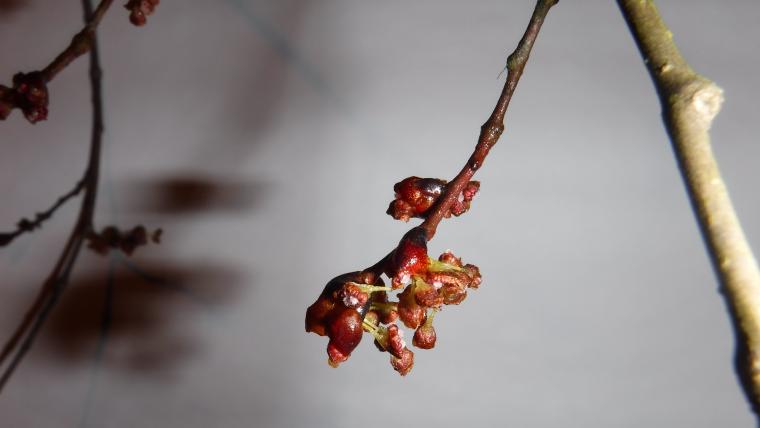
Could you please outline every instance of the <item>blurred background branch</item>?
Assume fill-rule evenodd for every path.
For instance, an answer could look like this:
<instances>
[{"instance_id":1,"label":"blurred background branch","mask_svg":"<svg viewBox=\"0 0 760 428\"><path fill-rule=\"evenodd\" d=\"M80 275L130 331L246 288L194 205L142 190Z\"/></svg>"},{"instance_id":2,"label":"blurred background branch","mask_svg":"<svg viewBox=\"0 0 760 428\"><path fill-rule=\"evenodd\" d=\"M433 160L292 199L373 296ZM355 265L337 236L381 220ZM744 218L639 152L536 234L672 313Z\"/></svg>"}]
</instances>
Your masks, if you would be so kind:
<instances>
[{"instance_id":1,"label":"blurred background branch","mask_svg":"<svg viewBox=\"0 0 760 428\"><path fill-rule=\"evenodd\" d=\"M748 399L756 413L760 416L760 272L755 258L745 236L723 180L710 144L710 127L723 102L723 91L711 81L696 73L684 59L673 40L673 35L660 16L653 0L619 0L619 5L631 31L654 83L661 102L663 119L670 138L714 268L722 285L737 334L737 368Z\"/></svg>"}]
</instances>

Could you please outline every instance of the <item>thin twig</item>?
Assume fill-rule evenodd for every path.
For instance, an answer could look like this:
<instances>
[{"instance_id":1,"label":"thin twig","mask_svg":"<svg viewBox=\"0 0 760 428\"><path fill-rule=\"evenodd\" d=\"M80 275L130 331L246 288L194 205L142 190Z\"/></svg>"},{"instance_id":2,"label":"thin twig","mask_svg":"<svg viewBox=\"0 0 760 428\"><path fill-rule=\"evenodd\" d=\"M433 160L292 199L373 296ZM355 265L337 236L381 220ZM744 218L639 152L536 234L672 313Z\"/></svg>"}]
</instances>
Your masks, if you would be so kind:
<instances>
[{"instance_id":1,"label":"thin twig","mask_svg":"<svg viewBox=\"0 0 760 428\"><path fill-rule=\"evenodd\" d=\"M737 359L740 379L748 399L758 416L760 407L760 271L738 220L711 149L709 131L712 121L719 111L723 100L722 90L709 80L695 73L681 55L672 38L672 34L661 18L653 0L617 0L653 80L662 105L664 123L670 138L711 259L724 291L737 335Z\"/></svg>"},{"instance_id":2,"label":"thin twig","mask_svg":"<svg viewBox=\"0 0 760 428\"><path fill-rule=\"evenodd\" d=\"M450 182L421 226L425 229L428 240L432 239L440 222L467 185L475 173L482 165L491 148L497 143L504 129L504 118L511 99L528 60L531 50L545 18L551 7L558 3L558 0L538 0L528 26L516 49L509 57L507 63L508 74L503 89L496 105L489 119L482 125L478 142L467 163L455 178Z\"/></svg>"},{"instance_id":3,"label":"thin twig","mask_svg":"<svg viewBox=\"0 0 760 428\"><path fill-rule=\"evenodd\" d=\"M445 216L469 182L473 176L482 165L491 148L496 144L504 129L504 118L513 94L526 65L531 51L542 25L551 7L557 4L559 0L538 0L528 25L515 51L508 57L507 64L508 74L503 88L494 110L488 119L482 126L478 141L473 152L465 165L455 178L449 182L445 189L420 226L424 229L428 241L432 239L435 234L438 225ZM393 250L373 265L363 271L370 272L378 276L383 273L385 267L393 252Z\"/></svg>"},{"instance_id":4,"label":"thin twig","mask_svg":"<svg viewBox=\"0 0 760 428\"><path fill-rule=\"evenodd\" d=\"M97 27L101 21L104 15L113 2L113 0L102 0L93 13L89 14L90 19L86 20L84 28L73 37L68 47L63 51L41 72L46 82L50 82L59 72L80 56L88 52L94 44L94 34Z\"/></svg>"},{"instance_id":5,"label":"thin twig","mask_svg":"<svg viewBox=\"0 0 760 428\"><path fill-rule=\"evenodd\" d=\"M71 273L87 233L91 231L93 226L93 218L97 195L103 127L103 112L100 68L96 34L93 29L90 50L90 66L89 73L92 96L93 118L89 158L84 177L84 196L79 215L66 245L53 270L44 283L33 305L12 337L4 347L0 360L0 366L4 365L8 356L15 350L12 360L5 368L0 378L0 393L32 345L35 339L69 282ZM93 22L100 17L93 16L91 0L82 0L85 22ZM103 0L98 8L101 17L110 1Z\"/></svg>"},{"instance_id":6,"label":"thin twig","mask_svg":"<svg viewBox=\"0 0 760 428\"><path fill-rule=\"evenodd\" d=\"M55 212L69 200L76 196L83 190L85 182L83 177L76 185L76 186L67 193L59 197L53 205L48 209L42 212L36 213L34 220L29 220L24 218L17 223L17 228L12 232L0 233L0 247L6 246L13 242L16 238L25 233L33 231L42 226L43 223L52 217Z\"/></svg>"},{"instance_id":7,"label":"thin twig","mask_svg":"<svg viewBox=\"0 0 760 428\"><path fill-rule=\"evenodd\" d=\"M49 83L55 76L77 58L91 50L94 45L95 32L103 17L114 0L102 0L93 13L88 13L84 28L73 37L68 47L63 51L46 67L41 72L43 79ZM56 210L82 191L87 180L87 176L90 172L88 167L83 177L72 190L62 196L47 210L36 214L34 220L23 219L18 222L16 230L0 234L0 247L7 246L23 233L30 232L39 227L54 214ZM93 10L90 5L89 10Z\"/></svg>"}]
</instances>

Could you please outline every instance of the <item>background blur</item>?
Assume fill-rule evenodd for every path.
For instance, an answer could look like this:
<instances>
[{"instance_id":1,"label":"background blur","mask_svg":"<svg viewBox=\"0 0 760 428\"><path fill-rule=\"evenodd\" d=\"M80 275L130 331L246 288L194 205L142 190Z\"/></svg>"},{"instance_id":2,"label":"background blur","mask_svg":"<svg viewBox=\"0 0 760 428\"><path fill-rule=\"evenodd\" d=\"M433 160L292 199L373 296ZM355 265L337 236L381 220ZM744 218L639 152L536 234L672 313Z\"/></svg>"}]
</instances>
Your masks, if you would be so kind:
<instances>
[{"instance_id":1,"label":"background blur","mask_svg":"<svg viewBox=\"0 0 760 428\"><path fill-rule=\"evenodd\" d=\"M459 307L449 307L436 318L439 341L434 351L417 350L413 373L401 379L367 338L339 370L326 365L326 338L304 333L303 314L330 277L370 265L392 248L409 226L384 215L395 182L409 175L451 178L467 158L504 82L499 75L528 22L534 1L425 1L188 0L162 2L144 29L132 27L118 2L105 18L100 33L107 121L97 224L164 228L163 243L142 248L133 259L83 252L71 285L31 352L0 399L3 427L364 427L408 426L621 427L660 426L684 427L753 426L732 368L733 339L726 311L660 120L658 101L633 42L614 1L563 1L551 11L509 111L506 132L476 177L484 183L469 214L443 223L429 250L434 255L448 248L481 268L484 284ZM760 252L760 223L757 66L760 62L760 2L662 1L659 6L687 60L725 89L726 103L713 125L714 149L752 246ZM18 112L0 126L0 230L48 206L81 177L89 145L90 109L85 57L51 83L50 120L31 127ZM0 4L0 80L8 85L14 72L43 68L81 27L80 1L4 0ZM44 228L0 251L0 338L7 339L60 252L78 208L78 199L59 212ZM113 326L104 341L99 337L107 285L114 287Z\"/></svg>"}]
</instances>

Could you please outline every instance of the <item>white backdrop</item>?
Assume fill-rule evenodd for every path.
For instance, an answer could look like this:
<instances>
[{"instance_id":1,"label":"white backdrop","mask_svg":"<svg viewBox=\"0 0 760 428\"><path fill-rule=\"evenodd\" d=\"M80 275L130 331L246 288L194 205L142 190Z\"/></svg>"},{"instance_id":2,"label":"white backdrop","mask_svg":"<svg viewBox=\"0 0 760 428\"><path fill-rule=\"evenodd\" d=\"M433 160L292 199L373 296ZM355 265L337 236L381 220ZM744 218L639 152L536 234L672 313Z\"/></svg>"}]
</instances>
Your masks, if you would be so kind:
<instances>
[{"instance_id":1,"label":"white backdrop","mask_svg":"<svg viewBox=\"0 0 760 428\"><path fill-rule=\"evenodd\" d=\"M448 248L481 267L484 284L459 307L448 308L436 318L439 341L434 351L417 351L414 371L402 380L366 338L348 362L336 370L326 366L325 339L303 332L304 311L332 276L368 266L392 248L407 227L384 214L395 182L409 175L452 177L467 158L504 82L497 77L527 24L533 1L319 1L163 1L144 29L133 28L118 3L106 17L100 31L107 124L98 225L163 227L164 243L144 248L128 262L84 252L70 287L44 331L0 399L0 419L3 427L357 427L409 426L622 427L660 426L681 427L750 426L754 423L732 369L733 340L728 318L659 116L658 98L614 2L562 0L550 13L508 113L505 133L477 176L483 185L468 215L444 222L430 247L434 255ZM760 224L757 66L760 62L760 2L668 1L659 6L687 60L726 90L726 104L712 127L715 152L752 246L760 251ZM50 120L32 127L18 114L0 125L0 231L45 207L76 183L87 159L90 111L85 59L81 59L51 83ZM79 1L28 0L0 10L0 80L7 85L14 73L43 67L82 25ZM39 231L0 251L0 337L7 338L60 252L78 207L72 202ZM100 341L104 296L109 280L114 292L113 322L106 341Z\"/></svg>"}]
</instances>

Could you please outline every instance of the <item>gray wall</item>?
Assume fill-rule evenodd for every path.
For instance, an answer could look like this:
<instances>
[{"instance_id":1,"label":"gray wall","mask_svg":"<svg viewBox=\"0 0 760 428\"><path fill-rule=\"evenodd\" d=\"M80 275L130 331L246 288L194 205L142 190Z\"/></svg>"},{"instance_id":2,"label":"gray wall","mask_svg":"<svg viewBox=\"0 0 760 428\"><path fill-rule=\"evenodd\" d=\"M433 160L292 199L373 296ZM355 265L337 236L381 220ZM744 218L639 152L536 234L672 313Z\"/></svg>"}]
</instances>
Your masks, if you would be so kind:
<instances>
[{"instance_id":1,"label":"gray wall","mask_svg":"<svg viewBox=\"0 0 760 428\"><path fill-rule=\"evenodd\" d=\"M481 191L468 215L444 223L431 245L431 254L450 248L482 269L484 284L459 307L448 308L436 318L439 340L434 351L418 351L414 371L402 380L367 339L337 371L326 366L325 339L303 332L304 311L332 276L370 265L391 248L408 227L384 215L395 181L410 175L452 177L464 162L503 84L499 74L526 25L532 1L188 1L163 1L145 29L132 28L118 1L103 22L100 40L104 67L107 125L98 225L163 227L164 243L142 249L130 260L84 253L70 287L34 348L0 399L0 418L7 427L365 427L403 426L624 427L659 426L681 427L752 426L753 422L732 370L733 340L726 311L663 129L652 85L614 2L564 0L551 11L508 113L506 132L480 172ZM726 104L712 127L716 154L751 243L760 251L760 223L757 67L760 63L760 2L661 1L661 10L687 60L725 89ZM49 121L31 127L17 114L0 126L0 226L5 229L49 204L80 177L87 153L90 112L85 60L80 60L53 82ZM29 0L16 9L0 9L0 79L7 84L14 72L43 67L67 42L81 21L78 1ZM73 202L41 230L0 251L0 337L8 336L58 255L77 210ZM105 342L99 341L105 288L114 292L112 327Z\"/></svg>"}]
</instances>

